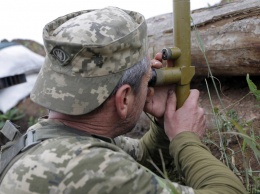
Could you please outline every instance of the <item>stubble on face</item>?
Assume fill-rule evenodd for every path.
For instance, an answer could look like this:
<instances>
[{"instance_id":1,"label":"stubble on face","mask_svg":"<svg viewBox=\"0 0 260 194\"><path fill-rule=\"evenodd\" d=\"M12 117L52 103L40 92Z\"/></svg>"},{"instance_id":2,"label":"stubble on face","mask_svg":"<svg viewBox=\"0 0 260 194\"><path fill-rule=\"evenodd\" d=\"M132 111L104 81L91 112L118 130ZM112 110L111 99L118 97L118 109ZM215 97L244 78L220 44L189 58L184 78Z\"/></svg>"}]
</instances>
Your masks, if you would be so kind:
<instances>
[{"instance_id":1,"label":"stubble on face","mask_svg":"<svg viewBox=\"0 0 260 194\"><path fill-rule=\"evenodd\" d=\"M127 117L121 124L121 125L124 129L124 132L127 133L131 131L136 125L144 108L145 103L147 95L148 89L148 83L150 79L151 75L151 67L148 72L143 76L140 88L139 87L139 92L135 95L135 99L128 116Z\"/></svg>"}]
</instances>

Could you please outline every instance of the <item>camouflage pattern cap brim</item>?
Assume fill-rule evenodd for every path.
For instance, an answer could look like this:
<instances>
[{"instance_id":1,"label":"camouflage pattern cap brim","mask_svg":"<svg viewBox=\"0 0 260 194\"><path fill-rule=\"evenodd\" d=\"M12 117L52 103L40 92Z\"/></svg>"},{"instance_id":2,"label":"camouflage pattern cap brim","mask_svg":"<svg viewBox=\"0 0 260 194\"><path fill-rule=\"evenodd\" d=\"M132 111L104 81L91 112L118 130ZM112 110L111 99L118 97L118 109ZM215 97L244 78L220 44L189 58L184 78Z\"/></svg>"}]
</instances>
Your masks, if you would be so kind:
<instances>
[{"instance_id":1,"label":"camouflage pattern cap brim","mask_svg":"<svg viewBox=\"0 0 260 194\"><path fill-rule=\"evenodd\" d=\"M35 102L49 109L69 115L80 115L88 113L96 108L104 102L109 96L126 70L144 58L147 53L147 28L145 20L143 16L136 12L124 10L114 7L109 7L99 10L89 10L72 13L59 18L46 25L43 31L43 37L46 54L45 61L31 94L31 99Z\"/></svg>"}]
</instances>

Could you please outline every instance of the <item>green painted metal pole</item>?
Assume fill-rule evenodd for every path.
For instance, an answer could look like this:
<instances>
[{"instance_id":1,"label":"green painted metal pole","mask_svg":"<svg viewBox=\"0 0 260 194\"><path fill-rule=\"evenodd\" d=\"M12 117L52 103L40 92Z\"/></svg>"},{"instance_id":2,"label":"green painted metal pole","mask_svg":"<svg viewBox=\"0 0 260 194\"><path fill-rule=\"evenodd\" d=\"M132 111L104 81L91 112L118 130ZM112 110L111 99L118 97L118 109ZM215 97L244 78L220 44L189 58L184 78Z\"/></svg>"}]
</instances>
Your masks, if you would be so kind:
<instances>
[{"instance_id":1,"label":"green painted metal pole","mask_svg":"<svg viewBox=\"0 0 260 194\"><path fill-rule=\"evenodd\" d=\"M190 0L173 0L173 34L174 46L178 47L181 51L181 55L174 62L175 66L180 68L182 73L182 77L180 81L177 85L176 93L177 99L177 108L181 107L189 95L190 91L190 81L195 73L195 71L194 67L191 67L191 42L190 38L191 34L190 25Z\"/></svg>"},{"instance_id":2,"label":"green painted metal pole","mask_svg":"<svg viewBox=\"0 0 260 194\"><path fill-rule=\"evenodd\" d=\"M177 108L180 108L182 106L189 95L190 91L190 83L195 73L195 67L191 65L191 44L190 13L190 0L173 0L173 43L174 47L170 48L164 48L162 51L162 60L173 60L174 67L168 67L160 69L154 69L152 78L149 83L149 86L157 86L171 84L177 84L176 90L177 102Z\"/></svg>"}]
</instances>

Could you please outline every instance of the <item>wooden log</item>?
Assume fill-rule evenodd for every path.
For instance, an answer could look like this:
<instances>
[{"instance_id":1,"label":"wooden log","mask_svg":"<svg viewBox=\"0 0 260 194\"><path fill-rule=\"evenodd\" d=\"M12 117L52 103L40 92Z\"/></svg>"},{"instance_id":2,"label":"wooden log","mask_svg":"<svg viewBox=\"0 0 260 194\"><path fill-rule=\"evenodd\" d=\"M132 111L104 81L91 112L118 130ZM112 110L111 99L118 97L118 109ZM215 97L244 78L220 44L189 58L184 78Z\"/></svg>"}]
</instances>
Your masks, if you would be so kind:
<instances>
[{"instance_id":1,"label":"wooden log","mask_svg":"<svg viewBox=\"0 0 260 194\"><path fill-rule=\"evenodd\" d=\"M251 75L260 75L260 0L247 0L201 9L193 11L191 15L193 22L191 22L191 49L192 65L196 67L196 75L204 76L208 75L208 67L203 53L200 48L202 44L213 75L234 76L244 76L248 73ZM172 13L168 13L151 18L147 20L148 27L149 51L150 56L152 57L163 48L173 46L173 40ZM201 45L200 42L198 36L201 38ZM195 34L198 32L199 36ZM195 29L196 25L197 32Z\"/></svg>"}]
</instances>

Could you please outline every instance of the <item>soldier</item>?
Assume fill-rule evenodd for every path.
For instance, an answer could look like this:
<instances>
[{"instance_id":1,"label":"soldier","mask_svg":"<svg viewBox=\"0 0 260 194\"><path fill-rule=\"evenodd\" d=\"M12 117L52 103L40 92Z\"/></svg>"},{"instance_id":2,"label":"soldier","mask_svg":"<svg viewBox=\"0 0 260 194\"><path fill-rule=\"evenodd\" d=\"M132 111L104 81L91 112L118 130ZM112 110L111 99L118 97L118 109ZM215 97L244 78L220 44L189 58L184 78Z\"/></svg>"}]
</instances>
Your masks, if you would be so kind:
<instances>
[{"instance_id":1,"label":"soldier","mask_svg":"<svg viewBox=\"0 0 260 194\"><path fill-rule=\"evenodd\" d=\"M151 76L151 66L158 69L162 66L160 53L150 62L147 56L147 27L144 17L136 12L124 10L114 7L107 7L99 10L80 11L60 17L46 25L43 32L43 36L46 53L45 61L31 95L31 99L38 104L50 110L48 117L42 119L35 125L28 129L25 139L25 145L5 170L0 189L0 193L32 193L37 194L50 193L82 194L89 193L133 193L185 193L189 194L196 193L224 193L231 194L246 193L244 187L232 172L213 156L209 152L206 146L202 144L199 137L203 135L205 128L205 121L204 110L198 106L199 91L191 90L190 95L183 106L176 111L176 99L173 86L155 88L147 87ZM143 110L153 116L150 130L139 140L128 138L121 136L133 128ZM170 168L173 164L173 158L176 167L186 181L186 186L175 183L157 174L157 169Z\"/></svg>"}]
</instances>

